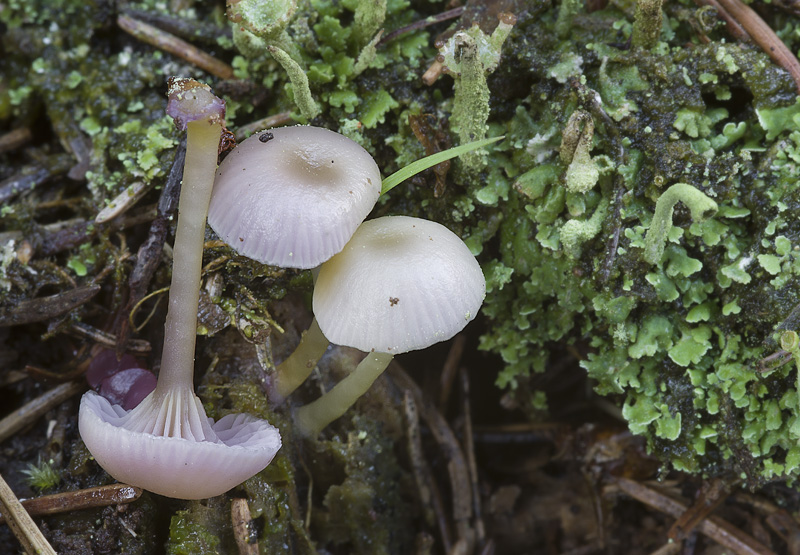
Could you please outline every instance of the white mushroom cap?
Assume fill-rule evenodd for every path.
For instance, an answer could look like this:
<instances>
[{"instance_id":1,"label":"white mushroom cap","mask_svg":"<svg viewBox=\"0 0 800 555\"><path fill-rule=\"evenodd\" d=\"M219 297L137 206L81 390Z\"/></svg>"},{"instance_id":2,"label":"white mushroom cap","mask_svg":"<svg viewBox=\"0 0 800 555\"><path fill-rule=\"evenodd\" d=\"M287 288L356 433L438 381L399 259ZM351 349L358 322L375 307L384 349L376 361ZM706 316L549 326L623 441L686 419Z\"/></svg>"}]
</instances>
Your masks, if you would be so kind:
<instances>
[{"instance_id":1,"label":"white mushroom cap","mask_svg":"<svg viewBox=\"0 0 800 555\"><path fill-rule=\"evenodd\" d=\"M313 310L323 333L332 343L354 347L367 352L373 351L394 354L425 348L435 343L451 338L475 317L485 296L485 281L481 268L462 240L444 226L427 220L402 216L390 216L368 221L362 224L342 251L321 266L313 296Z\"/></svg>"},{"instance_id":2,"label":"white mushroom cap","mask_svg":"<svg viewBox=\"0 0 800 555\"><path fill-rule=\"evenodd\" d=\"M182 499L201 499L220 495L251 477L269 464L281 445L279 431L266 422L245 414L234 414L223 417L215 423L207 417L200 401L191 391L170 392L160 403L152 394L133 410L126 411L90 390L82 397L79 415L79 428L82 439L98 463L115 479L165 496Z\"/></svg>"},{"instance_id":3,"label":"white mushroom cap","mask_svg":"<svg viewBox=\"0 0 800 555\"><path fill-rule=\"evenodd\" d=\"M241 254L266 264L296 268L314 268L342 249L358 226L371 211L380 194L381 178L376 162L360 145L342 135L326 129L306 126L298 126L259 132L239 144L219 166L209 209L208 222L220 238Z\"/></svg>"}]
</instances>

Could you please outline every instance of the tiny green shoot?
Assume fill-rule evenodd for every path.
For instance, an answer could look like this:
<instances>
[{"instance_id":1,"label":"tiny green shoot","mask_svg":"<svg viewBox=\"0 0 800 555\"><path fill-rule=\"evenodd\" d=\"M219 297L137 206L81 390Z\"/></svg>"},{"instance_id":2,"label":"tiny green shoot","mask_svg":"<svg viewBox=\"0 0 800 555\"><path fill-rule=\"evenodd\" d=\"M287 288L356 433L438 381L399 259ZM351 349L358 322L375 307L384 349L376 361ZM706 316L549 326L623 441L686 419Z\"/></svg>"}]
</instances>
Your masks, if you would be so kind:
<instances>
[{"instance_id":1,"label":"tiny green shoot","mask_svg":"<svg viewBox=\"0 0 800 555\"><path fill-rule=\"evenodd\" d=\"M50 489L56 486L61 480L60 472L52 466L52 461L45 461L40 459L38 464L29 464L27 468L21 472L27 475L26 482L33 488L39 491Z\"/></svg>"},{"instance_id":2,"label":"tiny green shoot","mask_svg":"<svg viewBox=\"0 0 800 555\"><path fill-rule=\"evenodd\" d=\"M474 141L442 151L418 160L408 165L387 177L383 179L381 194L385 194L393 188L409 178L437 164L469 152L482 148L498 141L502 140L506 136L500 136L492 138Z\"/></svg>"}]
</instances>

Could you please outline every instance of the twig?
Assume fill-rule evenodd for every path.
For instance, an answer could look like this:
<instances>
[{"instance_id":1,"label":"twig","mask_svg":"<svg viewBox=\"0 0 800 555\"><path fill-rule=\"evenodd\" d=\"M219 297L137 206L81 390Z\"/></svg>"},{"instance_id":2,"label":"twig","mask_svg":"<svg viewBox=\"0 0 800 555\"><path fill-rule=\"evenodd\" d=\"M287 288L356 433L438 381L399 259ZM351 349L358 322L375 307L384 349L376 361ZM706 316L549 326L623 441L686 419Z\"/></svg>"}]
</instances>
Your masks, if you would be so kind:
<instances>
[{"instance_id":1,"label":"twig","mask_svg":"<svg viewBox=\"0 0 800 555\"><path fill-rule=\"evenodd\" d=\"M82 375L86 369L86 365L76 365L71 369L63 373L55 372L31 365L27 365L23 368L27 374L38 381L53 381L60 383L71 381Z\"/></svg>"},{"instance_id":2,"label":"twig","mask_svg":"<svg viewBox=\"0 0 800 555\"><path fill-rule=\"evenodd\" d=\"M461 16L465 7L461 6L438 14L433 15L421 20L412 23L404 27L395 30L385 35L378 43L379 47L393 40L397 37L405 33L420 29Z\"/></svg>"},{"instance_id":3,"label":"twig","mask_svg":"<svg viewBox=\"0 0 800 555\"><path fill-rule=\"evenodd\" d=\"M496 444L515 443L554 443L569 431L569 426L553 423L518 423L499 426L487 426L475 427L473 435L475 440L482 443Z\"/></svg>"},{"instance_id":4,"label":"twig","mask_svg":"<svg viewBox=\"0 0 800 555\"><path fill-rule=\"evenodd\" d=\"M158 27L168 32L188 40L195 40L215 44L218 37L223 36L231 38L232 34L230 27L220 27L212 23L206 23L202 21L190 20L168 14L128 8L120 10L126 15L148 24Z\"/></svg>"},{"instance_id":5,"label":"twig","mask_svg":"<svg viewBox=\"0 0 800 555\"><path fill-rule=\"evenodd\" d=\"M766 522L769 527L787 543L788 551L789 555L798 555L800 552L800 528L797 521L786 509L781 509L766 517Z\"/></svg>"},{"instance_id":6,"label":"twig","mask_svg":"<svg viewBox=\"0 0 800 555\"><path fill-rule=\"evenodd\" d=\"M680 552L682 548L680 542L671 541L666 543L659 548L652 552L651 555L673 555Z\"/></svg>"},{"instance_id":7,"label":"twig","mask_svg":"<svg viewBox=\"0 0 800 555\"><path fill-rule=\"evenodd\" d=\"M452 384L456 375L464 348L466 340L464 334L459 334L454 340L451 346L441 372L440 381L440 388L439 409L443 411L446 407L452 388Z\"/></svg>"},{"instance_id":8,"label":"twig","mask_svg":"<svg viewBox=\"0 0 800 555\"><path fill-rule=\"evenodd\" d=\"M76 336L89 339L100 345L110 348L114 348L117 343L116 336L98 329L82 322L75 322L70 325L68 331ZM127 345L127 351L135 353L144 354L150 353L152 349L151 345L148 341L140 339L131 339Z\"/></svg>"},{"instance_id":9,"label":"twig","mask_svg":"<svg viewBox=\"0 0 800 555\"><path fill-rule=\"evenodd\" d=\"M606 544L605 515L604 510L605 504L598 489L598 483L595 477L593 477L588 467L591 460L596 459L587 457L586 462L581 472L590 495L594 516L596 535L595 543L599 550L606 550Z\"/></svg>"},{"instance_id":10,"label":"twig","mask_svg":"<svg viewBox=\"0 0 800 555\"><path fill-rule=\"evenodd\" d=\"M53 234L66 227L73 225L78 222L84 221L78 218L73 218L73 219L56 222L42 226L42 231L49 234ZM0 232L0 244L4 244L12 240L17 241L27 241L22 231L15 230L11 231ZM33 253L31 251L26 255L29 261L33 257ZM31 242L27 244L32 248Z\"/></svg>"},{"instance_id":11,"label":"twig","mask_svg":"<svg viewBox=\"0 0 800 555\"><path fill-rule=\"evenodd\" d=\"M471 415L470 392L470 386L469 377L466 368L462 367L460 371L463 399L464 437L463 442L466 455L472 490L473 511L477 543L480 547L485 541L485 529L482 517L481 502L478 485L477 461L475 457L473 433Z\"/></svg>"},{"instance_id":12,"label":"twig","mask_svg":"<svg viewBox=\"0 0 800 555\"><path fill-rule=\"evenodd\" d=\"M796 88L800 93L800 63L792 52L777 36L770 26L766 24L756 12L740 0L717 0L724 10L733 16L758 45L772 58L775 63L786 70L795 82Z\"/></svg>"},{"instance_id":13,"label":"twig","mask_svg":"<svg viewBox=\"0 0 800 555\"><path fill-rule=\"evenodd\" d=\"M0 421L0 443L9 438L25 426L32 423L47 412L51 408L59 404L73 396L86 390L87 385L77 382L67 382L50 390L11 413Z\"/></svg>"},{"instance_id":14,"label":"twig","mask_svg":"<svg viewBox=\"0 0 800 555\"><path fill-rule=\"evenodd\" d=\"M126 15L118 15L117 22L119 27L139 40L168 52L180 58L221 79L227 80L234 79L234 71L231 66L204 52L187 42L148 24L142 22Z\"/></svg>"},{"instance_id":15,"label":"twig","mask_svg":"<svg viewBox=\"0 0 800 555\"><path fill-rule=\"evenodd\" d=\"M775 352L759 360L757 367L757 372L764 373L772 371L786 364L792 360L792 354L784 350L780 349Z\"/></svg>"},{"instance_id":16,"label":"twig","mask_svg":"<svg viewBox=\"0 0 800 555\"><path fill-rule=\"evenodd\" d=\"M256 132L269 128L287 125L293 122L290 112L281 112L242 126L238 128L235 134L236 141L240 141Z\"/></svg>"},{"instance_id":17,"label":"twig","mask_svg":"<svg viewBox=\"0 0 800 555\"><path fill-rule=\"evenodd\" d=\"M774 555L774 552L744 532L720 518L712 516L704 520L697 526L697 530L728 549L739 555ZM687 509L686 505L638 482L624 478L617 478L614 483L623 491L630 496L658 510L678 519Z\"/></svg>"},{"instance_id":18,"label":"twig","mask_svg":"<svg viewBox=\"0 0 800 555\"><path fill-rule=\"evenodd\" d=\"M428 425L434 437L448 460L448 471L451 488L453 517L456 527L458 539L469 539L471 544L469 521L472 516L472 504L469 474L462 450L453 432L444 418L432 403L424 399L421 391L415 382L395 362L390 365L392 378L401 389L410 391L419 410L421 415Z\"/></svg>"},{"instance_id":19,"label":"twig","mask_svg":"<svg viewBox=\"0 0 800 555\"><path fill-rule=\"evenodd\" d=\"M469 542L463 538L458 540L448 552L447 551L448 555L467 555L470 551L470 547Z\"/></svg>"},{"instance_id":20,"label":"twig","mask_svg":"<svg viewBox=\"0 0 800 555\"><path fill-rule=\"evenodd\" d=\"M700 496L692 506L677 519L668 532L668 537L673 540L683 540L697 525L711 514L730 494L728 487L721 479L716 479L709 483L704 483Z\"/></svg>"},{"instance_id":21,"label":"twig","mask_svg":"<svg viewBox=\"0 0 800 555\"><path fill-rule=\"evenodd\" d=\"M13 384L23 380L29 377L28 373L18 370L8 370L3 372L0 376L0 387L5 387Z\"/></svg>"},{"instance_id":22,"label":"twig","mask_svg":"<svg viewBox=\"0 0 800 555\"><path fill-rule=\"evenodd\" d=\"M153 183L146 183L142 181L138 181L133 183L118 195L106 206L100 211L95 218L95 223L104 223L115 218L128 210L149 191L153 187Z\"/></svg>"},{"instance_id":23,"label":"twig","mask_svg":"<svg viewBox=\"0 0 800 555\"><path fill-rule=\"evenodd\" d=\"M38 497L21 501L22 505L31 516L38 516L63 513L78 510L128 503L135 501L141 496L143 489L120 483ZM5 522L5 517L0 514L0 523Z\"/></svg>"},{"instance_id":24,"label":"twig","mask_svg":"<svg viewBox=\"0 0 800 555\"><path fill-rule=\"evenodd\" d=\"M444 71L444 64L438 60L434 60L430 67L425 71L421 78L421 79L425 85L430 86L434 84Z\"/></svg>"},{"instance_id":25,"label":"twig","mask_svg":"<svg viewBox=\"0 0 800 555\"><path fill-rule=\"evenodd\" d=\"M7 523L25 550L30 555L56 555L56 553L31 518L4 479L0 476L0 503L3 507L3 512L7 517Z\"/></svg>"},{"instance_id":26,"label":"twig","mask_svg":"<svg viewBox=\"0 0 800 555\"><path fill-rule=\"evenodd\" d=\"M22 168L22 170L17 174L0 181L0 203L4 203L18 195L32 190L53 177L67 172L70 168L72 164L72 159L69 155L63 154L54 155L47 159L47 163L43 166L38 164Z\"/></svg>"},{"instance_id":27,"label":"twig","mask_svg":"<svg viewBox=\"0 0 800 555\"><path fill-rule=\"evenodd\" d=\"M30 129L26 127L20 127L7 132L0 136L0 153L2 153L14 150L28 143L32 138L32 134Z\"/></svg>"},{"instance_id":28,"label":"twig","mask_svg":"<svg viewBox=\"0 0 800 555\"><path fill-rule=\"evenodd\" d=\"M55 254L75 247L93 238L102 227L81 219L76 219L63 222L57 222L57 224L52 224L56 230L51 233L49 231L43 238L41 245L37 250L40 255L44 257L51 256ZM58 224L62 224L61 227L55 227Z\"/></svg>"},{"instance_id":29,"label":"twig","mask_svg":"<svg viewBox=\"0 0 800 555\"><path fill-rule=\"evenodd\" d=\"M800 16L800 2L797 0L776 0L772 5L779 9L788 13L796 16Z\"/></svg>"},{"instance_id":30,"label":"twig","mask_svg":"<svg viewBox=\"0 0 800 555\"><path fill-rule=\"evenodd\" d=\"M417 407L411 392L407 390L404 393L404 411L406 416L407 428L408 446L412 469L418 491L423 507L423 515L427 524L431 525L435 519L438 524L444 550L449 551L452 546L452 541L444 513L443 505L435 481L431 479L431 472L424 458L419 425L419 415Z\"/></svg>"},{"instance_id":31,"label":"twig","mask_svg":"<svg viewBox=\"0 0 800 555\"><path fill-rule=\"evenodd\" d=\"M84 181L86 173L90 166L93 147L92 139L83 132L75 118L77 113L72 110L60 110L56 108L54 103L46 103L46 110L52 129L65 151L69 153L74 159L74 163L67 173L68 178L78 181Z\"/></svg>"},{"instance_id":32,"label":"twig","mask_svg":"<svg viewBox=\"0 0 800 555\"><path fill-rule=\"evenodd\" d=\"M750 42L751 38L747 32L737 20L723 8L717 0L695 0L695 3L700 6L708 5L715 9L719 16L725 21L728 32L735 38L741 42Z\"/></svg>"},{"instance_id":33,"label":"twig","mask_svg":"<svg viewBox=\"0 0 800 555\"><path fill-rule=\"evenodd\" d=\"M174 212L177 206L185 158L186 146L186 140L182 139L176 151L171 169L161 193L157 207L156 217L151 223L147 239L140 247L137 253L136 262L128 281L129 289L128 302L115 323L114 329L117 333L117 341L116 350L118 355L127 350L131 338L130 315L144 297L151 280L159 264L163 247L168 233L170 215Z\"/></svg>"},{"instance_id":34,"label":"twig","mask_svg":"<svg viewBox=\"0 0 800 555\"><path fill-rule=\"evenodd\" d=\"M483 548L479 553L479 555L495 555L496 551L496 545L493 539L489 539L489 540Z\"/></svg>"},{"instance_id":35,"label":"twig","mask_svg":"<svg viewBox=\"0 0 800 555\"><path fill-rule=\"evenodd\" d=\"M20 302L10 308L0 308L0 327L18 325L44 321L64 314L86 303L100 291L101 287L97 285L83 286L50 296L36 298Z\"/></svg>"},{"instance_id":36,"label":"twig","mask_svg":"<svg viewBox=\"0 0 800 555\"><path fill-rule=\"evenodd\" d=\"M243 498L234 498L231 503L231 519L233 527L235 541L240 555L258 555L260 551L258 542L251 528L252 518L247 499Z\"/></svg>"}]
</instances>

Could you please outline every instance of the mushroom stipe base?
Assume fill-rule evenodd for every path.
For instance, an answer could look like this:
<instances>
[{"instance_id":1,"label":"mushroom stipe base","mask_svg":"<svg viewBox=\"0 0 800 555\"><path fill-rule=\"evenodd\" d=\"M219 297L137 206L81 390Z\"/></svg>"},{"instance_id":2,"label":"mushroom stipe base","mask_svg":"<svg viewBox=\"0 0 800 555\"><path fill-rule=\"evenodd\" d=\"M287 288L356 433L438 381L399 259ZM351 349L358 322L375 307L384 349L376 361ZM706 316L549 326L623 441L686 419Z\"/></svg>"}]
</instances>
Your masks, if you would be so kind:
<instances>
[{"instance_id":1,"label":"mushroom stipe base","mask_svg":"<svg viewBox=\"0 0 800 555\"><path fill-rule=\"evenodd\" d=\"M393 359L394 355L386 353L373 352L368 354L359 364L353 372L342 380L320 398L305 406L298 408L295 413L295 421L296 429L303 435L307 437L315 437L332 422L343 415L371 386L374 382L383 372Z\"/></svg>"}]
</instances>

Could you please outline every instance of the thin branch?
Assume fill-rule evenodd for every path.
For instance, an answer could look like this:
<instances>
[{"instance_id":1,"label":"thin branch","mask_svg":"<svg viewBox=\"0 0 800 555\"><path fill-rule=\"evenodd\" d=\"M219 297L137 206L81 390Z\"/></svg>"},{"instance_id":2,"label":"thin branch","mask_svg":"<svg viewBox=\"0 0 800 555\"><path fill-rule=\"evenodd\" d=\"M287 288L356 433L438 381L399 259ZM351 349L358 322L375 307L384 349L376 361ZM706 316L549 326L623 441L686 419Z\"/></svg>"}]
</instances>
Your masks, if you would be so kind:
<instances>
[{"instance_id":1,"label":"thin branch","mask_svg":"<svg viewBox=\"0 0 800 555\"><path fill-rule=\"evenodd\" d=\"M724 10L734 17L735 19L761 48L772 58L775 63L786 70L793 79L798 90L800 93L800 63L794 54L777 36L770 26L752 9L739 0L717 0Z\"/></svg>"},{"instance_id":2,"label":"thin branch","mask_svg":"<svg viewBox=\"0 0 800 555\"><path fill-rule=\"evenodd\" d=\"M464 334L459 334L453 341L442 369L440 380L440 386L439 407L440 411L445 412L452 388L452 385L459 367L466 340Z\"/></svg>"},{"instance_id":3,"label":"thin branch","mask_svg":"<svg viewBox=\"0 0 800 555\"><path fill-rule=\"evenodd\" d=\"M228 80L234 79L234 71L232 67L224 62L204 52L187 42L162 30L126 15L119 15L116 21L119 27L139 40L170 53L184 60L221 79Z\"/></svg>"},{"instance_id":4,"label":"thin branch","mask_svg":"<svg viewBox=\"0 0 800 555\"><path fill-rule=\"evenodd\" d=\"M738 555L774 555L774 552L741 530L722 519L717 517L708 517L698 524L697 530ZM645 485L626 478L617 478L614 483L624 492L635 499L671 516L678 518L687 510L687 505Z\"/></svg>"},{"instance_id":5,"label":"thin branch","mask_svg":"<svg viewBox=\"0 0 800 555\"><path fill-rule=\"evenodd\" d=\"M256 132L274 127L283 126L293 122L290 112L282 112L239 127L235 134L236 141L241 141Z\"/></svg>"},{"instance_id":6,"label":"thin branch","mask_svg":"<svg viewBox=\"0 0 800 555\"><path fill-rule=\"evenodd\" d=\"M32 138L32 131L27 127L21 127L12 130L0 135L0 153L12 151L28 143Z\"/></svg>"},{"instance_id":7,"label":"thin branch","mask_svg":"<svg viewBox=\"0 0 800 555\"><path fill-rule=\"evenodd\" d=\"M235 541L238 549L239 555L259 555L259 545L252 527L252 518L247 499L243 498L234 498L231 503L231 518Z\"/></svg>"},{"instance_id":8,"label":"thin branch","mask_svg":"<svg viewBox=\"0 0 800 555\"><path fill-rule=\"evenodd\" d=\"M97 285L83 286L50 296L39 297L23 301L10 308L0 308L0 327L19 325L49 320L62 315L85 304L100 291L101 287Z\"/></svg>"},{"instance_id":9,"label":"thin branch","mask_svg":"<svg viewBox=\"0 0 800 555\"><path fill-rule=\"evenodd\" d=\"M25 550L28 555L56 555L55 551L44 536L1 475L0 476L0 503L3 507L3 512L7 518L7 523Z\"/></svg>"},{"instance_id":10,"label":"thin branch","mask_svg":"<svg viewBox=\"0 0 800 555\"><path fill-rule=\"evenodd\" d=\"M50 515L92 508L131 503L138 499L144 491L140 488L118 483L109 485L90 488L37 497L21 501L22 507L32 516ZM5 516L0 514L0 523L5 522Z\"/></svg>"},{"instance_id":11,"label":"thin branch","mask_svg":"<svg viewBox=\"0 0 800 555\"><path fill-rule=\"evenodd\" d=\"M461 6L442 13L430 16L424 19L419 20L404 27L395 30L387 34L379 41L378 46L381 46L393 40L402 34L427 27L441 22L460 17L464 11L464 7Z\"/></svg>"},{"instance_id":12,"label":"thin branch","mask_svg":"<svg viewBox=\"0 0 800 555\"><path fill-rule=\"evenodd\" d=\"M67 382L52 389L11 413L0 421L0 443L4 441L29 424L34 422L52 408L73 396L86 390L87 386L83 383L73 382Z\"/></svg>"}]
</instances>

